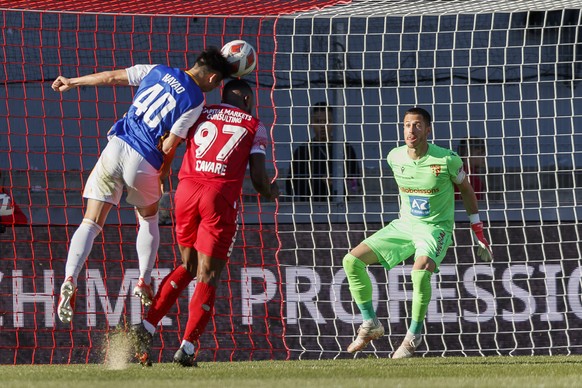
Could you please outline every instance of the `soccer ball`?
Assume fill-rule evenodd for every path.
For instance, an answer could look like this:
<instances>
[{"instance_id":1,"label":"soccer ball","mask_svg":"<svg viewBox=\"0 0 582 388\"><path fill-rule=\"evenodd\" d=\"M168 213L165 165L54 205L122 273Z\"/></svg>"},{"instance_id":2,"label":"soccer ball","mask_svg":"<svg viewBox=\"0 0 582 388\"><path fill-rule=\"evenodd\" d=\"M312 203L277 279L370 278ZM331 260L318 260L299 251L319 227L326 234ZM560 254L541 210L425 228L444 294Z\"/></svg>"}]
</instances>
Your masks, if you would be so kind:
<instances>
[{"instance_id":1,"label":"soccer ball","mask_svg":"<svg viewBox=\"0 0 582 388\"><path fill-rule=\"evenodd\" d=\"M227 43L222 47L221 52L224 57L226 57L232 68L232 77L241 77L247 75L255 69L257 61L257 55L254 47L244 40L234 40Z\"/></svg>"}]
</instances>

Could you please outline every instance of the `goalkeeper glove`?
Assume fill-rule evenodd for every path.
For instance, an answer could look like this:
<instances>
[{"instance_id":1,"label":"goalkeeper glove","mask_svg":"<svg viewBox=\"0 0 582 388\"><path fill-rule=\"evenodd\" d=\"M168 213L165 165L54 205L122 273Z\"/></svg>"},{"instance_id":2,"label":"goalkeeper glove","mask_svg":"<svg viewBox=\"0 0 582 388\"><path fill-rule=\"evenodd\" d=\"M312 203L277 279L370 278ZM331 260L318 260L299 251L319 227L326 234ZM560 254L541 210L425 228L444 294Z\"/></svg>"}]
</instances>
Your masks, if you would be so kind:
<instances>
[{"instance_id":1,"label":"goalkeeper glove","mask_svg":"<svg viewBox=\"0 0 582 388\"><path fill-rule=\"evenodd\" d=\"M481 260L488 262L492 260L493 256L491 248L489 243L485 237L483 233L483 222L479 222L471 224L472 235L475 242L479 246L477 253Z\"/></svg>"}]
</instances>

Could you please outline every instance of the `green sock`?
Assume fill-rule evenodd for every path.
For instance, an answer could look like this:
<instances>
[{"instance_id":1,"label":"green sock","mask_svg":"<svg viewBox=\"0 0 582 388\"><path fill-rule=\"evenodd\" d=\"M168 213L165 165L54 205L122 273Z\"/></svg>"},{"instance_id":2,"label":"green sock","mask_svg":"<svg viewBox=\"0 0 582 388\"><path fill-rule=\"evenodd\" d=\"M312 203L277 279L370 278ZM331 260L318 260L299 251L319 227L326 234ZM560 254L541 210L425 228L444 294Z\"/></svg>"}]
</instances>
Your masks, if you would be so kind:
<instances>
[{"instance_id":1,"label":"green sock","mask_svg":"<svg viewBox=\"0 0 582 388\"><path fill-rule=\"evenodd\" d=\"M356 303L362 315L363 320L370 320L376 318L376 314L373 307L373 301L369 301L362 304L361 304Z\"/></svg>"},{"instance_id":2,"label":"green sock","mask_svg":"<svg viewBox=\"0 0 582 388\"><path fill-rule=\"evenodd\" d=\"M374 319L376 316L373 306L372 299L372 284L366 269L366 264L354 256L348 253L343 260L343 266L348 280L350 292L362 314L364 320L370 319Z\"/></svg>"},{"instance_id":3,"label":"green sock","mask_svg":"<svg viewBox=\"0 0 582 388\"><path fill-rule=\"evenodd\" d=\"M423 326L423 322L419 322L413 319L411 321L410 327L408 331L416 335L420 334L422 330Z\"/></svg>"},{"instance_id":4,"label":"green sock","mask_svg":"<svg viewBox=\"0 0 582 388\"><path fill-rule=\"evenodd\" d=\"M409 331L415 334L420 334L422 330L423 324L432 295L432 289L430 280L432 273L426 270L412 270L411 274L413 286L412 317L411 325Z\"/></svg>"}]
</instances>

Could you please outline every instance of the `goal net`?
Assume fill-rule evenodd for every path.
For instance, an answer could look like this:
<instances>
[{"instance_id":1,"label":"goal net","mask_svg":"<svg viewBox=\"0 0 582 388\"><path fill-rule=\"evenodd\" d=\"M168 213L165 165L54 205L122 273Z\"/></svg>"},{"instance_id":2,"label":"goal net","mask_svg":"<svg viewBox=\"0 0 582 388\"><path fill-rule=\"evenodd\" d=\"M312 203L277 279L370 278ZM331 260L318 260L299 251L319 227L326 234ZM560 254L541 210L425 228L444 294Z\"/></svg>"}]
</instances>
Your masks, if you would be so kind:
<instances>
[{"instance_id":1,"label":"goal net","mask_svg":"<svg viewBox=\"0 0 582 388\"><path fill-rule=\"evenodd\" d=\"M464 154L496 258L492 264L478 262L461 202L457 200L454 242L433 282L433 296L425 323L425 340L418 352L421 356L579 354L582 322L580 217L581 65L580 32L582 1L309 1L300 3L280 0L219 8L199 2L151 1L140 10L128 9L125 2L68 1L29 10L24 1L0 2L2 66L0 72L5 85L0 92L0 228L0 363L60 363L101 362L110 350L108 341L116 328L138 322L142 312L138 299L129 296L138 276L135 250L136 218L125 201L112 211L80 277L77 313L72 325L61 324L55 313L69 242L83 215L83 185L106 142L106 131L128 109L135 89L128 87L83 88L60 94L49 87L57 75L74 76L145 63L161 63L187 69L196 53L209 45L220 46L231 39L245 39L255 46L259 55L257 70L247 77L257 96L257 114L270 130L269 168L283 192L277 204L262 202L247 178L242 196L239 232L231 260L221 279L214 315L198 345L200 361L355 357L345 351L362 319L350 296L341 262L347 252L398 215L397 189L385 159L390 149L402 144L402 114L413 105L423 107L433 114L433 142ZM356 357L388 357L399 345L411 320L411 260L388 272L379 266L370 266L376 310L388 333ZM178 157L162 201L161 244L154 274L154 286L180 262L173 234L172 194L177 184ZM193 284L162 322L154 340L154 359L168 362L180 343ZM325 111L334 133L327 143L315 142L314 111ZM218 90L206 95L209 103L220 101Z\"/></svg>"},{"instance_id":2,"label":"goal net","mask_svg":"<svg viewBox=\"0 0 582 388\"><path fill-rule=\"evenodd\" d=\"M468 156L470 178L478 192L481 215L486 221L495 256L493 264L479 263L471 241L468 220L460 200L456 204L456 228L453 245L448 251L439 274L432 277L433 295L425 323L425 342L420 351L425 356L476 355L558 354L581 353L578 332L582 311L580 292L580 159L581 37L580 2L482 1L360 1L278 21L277 30L277 84L273 95L279 117L274 132L278 167L289 166L292 194L278 211L279 235L283 241L279 258L292 266L285 269L286 304L287 344L299 357L341 357L362 319L350 299L341 263L343 256L359 242L398 216L397 191L385 158L389 150L402 143L402 113L416 105L432 112L434 142ZM412 292L409 261L387 273L382 267L370 267L377 313L387 329L386 339L373 342L371 352L384 358L399 346L410 322ZM316 192L318 148L308 114L320 100L333 107L334 133L331 164L323 175L332 187L330 196L321 201L296 196L304 170L293 164L298 144L311 141L309 185ZM354 189L352 163L362 172L361 193ZM345 143L351 144L357 156L353 162Z\"/></svg>"}]
</instances>

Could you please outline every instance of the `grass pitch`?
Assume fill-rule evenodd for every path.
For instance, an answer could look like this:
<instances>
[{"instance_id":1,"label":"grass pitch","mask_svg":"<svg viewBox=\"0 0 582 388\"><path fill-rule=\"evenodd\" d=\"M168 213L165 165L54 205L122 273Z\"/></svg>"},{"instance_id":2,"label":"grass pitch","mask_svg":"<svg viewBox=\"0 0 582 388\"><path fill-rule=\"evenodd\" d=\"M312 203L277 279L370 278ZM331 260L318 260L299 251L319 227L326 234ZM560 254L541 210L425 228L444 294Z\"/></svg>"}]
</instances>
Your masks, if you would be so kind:
<instances>
[{"instance_id":1,"label":"grass pitch","mask_svg":"<svg viewBox=\"0 0 582 388\"><path fill-rule=\"evenodd\" d=\"M133 387L145 388L216 387L223 388L268 387L283 388L332 387L336 388L391 387L493 387L498 388L521 387L573 387L582 386L582 356L535 356L531 357L414 358L406 360L379 359L375 358L348 360L296 361L272 361L201 363L198 368L184 368L170 364L155 364L149 369L131 363L120 370L101 365L38 365L0 366L0 387L7 388L39 387L43 388L86 387L128 388Z\"/></svg>"}]
</instances>

